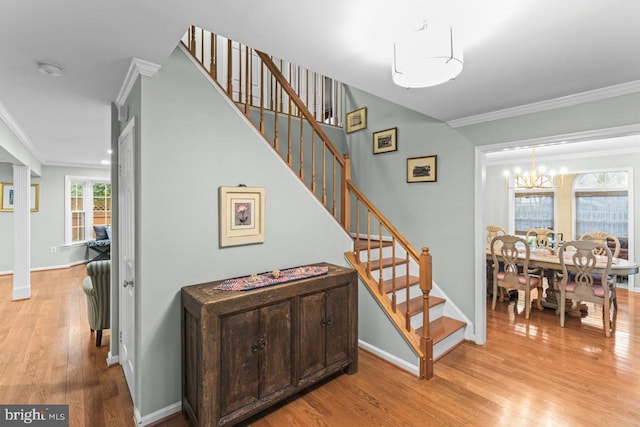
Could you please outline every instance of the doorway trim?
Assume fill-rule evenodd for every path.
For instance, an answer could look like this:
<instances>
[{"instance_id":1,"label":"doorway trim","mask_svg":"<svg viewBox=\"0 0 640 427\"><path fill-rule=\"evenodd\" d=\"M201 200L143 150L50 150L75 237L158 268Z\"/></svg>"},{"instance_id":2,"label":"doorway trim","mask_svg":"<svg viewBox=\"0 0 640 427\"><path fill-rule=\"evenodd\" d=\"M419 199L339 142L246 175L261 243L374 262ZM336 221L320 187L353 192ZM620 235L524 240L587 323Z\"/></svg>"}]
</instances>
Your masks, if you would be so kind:
<instances>
[{"instance_id":1,"label":"doorway trim","mask_svg":"<svg viewBox=\"0 0 640 427\"><path fill-rule=\"evenodd\" d=\"M476 344L486 344L486 274L485 265L486 261L485 248L485 235L484 200L486 196L486 156L488 152L496 151L509 148L566 142L577 142L634 135L640 135L640 124L629 125L564 134L559 134L536 138L484 145L475 147L475 170L474 185L475 195L474 200L475 214L475 237L474 241L476 249L475 266L475 317L474 321L475 327L475 338ZM630 192L634 190L634 185L630 184ZM630 257L634 255L630 248ZM635 228L629 228L631 232Z\"/></svg>"}]
</instances>

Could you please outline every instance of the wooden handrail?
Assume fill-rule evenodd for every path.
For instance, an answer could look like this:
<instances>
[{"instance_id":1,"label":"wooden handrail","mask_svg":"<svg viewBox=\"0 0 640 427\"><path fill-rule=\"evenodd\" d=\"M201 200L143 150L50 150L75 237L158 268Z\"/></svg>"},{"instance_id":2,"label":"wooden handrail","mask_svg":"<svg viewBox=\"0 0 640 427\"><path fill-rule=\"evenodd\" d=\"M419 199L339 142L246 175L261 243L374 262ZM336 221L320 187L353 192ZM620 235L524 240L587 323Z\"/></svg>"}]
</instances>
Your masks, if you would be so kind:
<instances>
[{"instance_id":1,"label":"wooden handrail","mask_svg":"<svg viewBox=\"0 0 640 427\"><path fill-rule=\"evenodd\" d=\"M338 163L344 168L344 160L340 154L335 148L322 128L318 124L314 117L308 109L300 99L287 80L284 78L279 70L272 61L270 56L257 50L256 52L263 62L263 63L282 86L289 97L293 102L313 129L321 138Z\"/></svg>"},{"instance_id":2,"label":"wooden handrail","mask_svg":"<svg viewBox=\"0 0 640 427\"><path fill-rule=\"evenodd\" d=\"M351 180L347 180L347 188L355 194L363 203L389 231L400 244L404 247L417 262L419 258L419 253L390 222L364 195L353 183Z\"/></svg>"}]
</instances>

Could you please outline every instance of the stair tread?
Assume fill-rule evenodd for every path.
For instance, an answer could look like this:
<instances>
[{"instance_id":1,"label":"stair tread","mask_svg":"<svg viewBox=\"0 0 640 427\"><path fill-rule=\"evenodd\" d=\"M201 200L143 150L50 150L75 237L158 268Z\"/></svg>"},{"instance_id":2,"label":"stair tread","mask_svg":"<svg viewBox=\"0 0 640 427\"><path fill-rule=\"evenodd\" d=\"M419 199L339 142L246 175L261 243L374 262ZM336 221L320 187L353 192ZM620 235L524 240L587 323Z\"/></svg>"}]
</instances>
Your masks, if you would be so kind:
<instances>
[{"instance_id":1,"label":"stair tread","mask_svg":"<svg viewBox=\"0 0 640 427\"><path fill-rule=\"evenodd\" d=\"M395 283L395 287L396 291L399 290L405 289L407 284L406 275L398 276L394 280L393 278L384 280L382 284L384 293L389 293L393 291L394 287L394 281ZM409 287L418 283L419 283L419 277L410 275L408 279L408 283Z\"/></svg>"},{"instance_id":2,"label":"stair tread","mask_svg":"<svg viewBox=\"0 0 640 427\"><path fill-rule=\"evenodd\" d=\"M418 313L422 312L422 295L417 297L413 298L409 301L409 315L412 316ZM447 300L438 297L430 296L429 301L429 308L432 308L437 305L442 304ZM407 302L403 302L396 305L397 310L404 314L406 311Z\"/></svg>"},{"instance_id":3,"label":"stair tread","mask_svg":"<svg viewBox=\"0 0 640 427\"><path fill-rule=\"evenodd\" d=\"M403 265L407 263L407 260L402 258L396 258L390 257L388 258L384 258L381 260L373 260L369 262L369 266L371 270L378 270L382 268L391 267L394 263L397 265Z\"/></svg>"},{"instance_id":4,"label":"stair tread","mask_svg":"<svg viewBox=\"0 0 640 427\"><path fill-rule=\"evenodd\" d=\"M433 344L440 342L460 329L466 326L466 323L449 317L443 316L430 322L430 328ZM416 333L421 336L423 327L416 329Z\"/></svg>"},{"instance_id":5,"label":"stair tread","mask_svg":"<svg viewBox=\"0 0 640 427\"><path fill-rule=\"evenodd\" d=\"M384 240L382 241L374 239L369 240L361 238L362 239L355 239L354 237L354 241L357 246L356 247L361 250L366 250L368 247L368 241L371 249L379 249L382 242L382 247L389 247L393 245L393 242Z\"/></svg>"}]
</instances>

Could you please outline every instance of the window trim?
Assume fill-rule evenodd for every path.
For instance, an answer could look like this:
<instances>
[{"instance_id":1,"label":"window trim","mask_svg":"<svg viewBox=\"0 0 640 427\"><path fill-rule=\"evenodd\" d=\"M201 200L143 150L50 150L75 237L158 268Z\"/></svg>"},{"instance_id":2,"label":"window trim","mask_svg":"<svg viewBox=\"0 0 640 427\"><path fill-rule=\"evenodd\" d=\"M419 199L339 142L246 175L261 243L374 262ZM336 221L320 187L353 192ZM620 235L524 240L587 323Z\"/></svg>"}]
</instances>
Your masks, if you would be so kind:
<instances>
[{"instance_id":1,"label":"window trim","mask_svg":"<svg viewBox=\"0 0 640 427\"><path fill-rule=\"evenodd\" d=\"M556 188L542 188L540 189L509 189L508 204L508 220L510 233L516 234L515 223L515 202L516 194L521 194L536 195L534 194L551 195L553 198L553 230L556 230L558 225L557 202L558 198Z\"/></svg>"},{"instance_id":2,"label":"window trim","mask_svg":"<svg viewBox=\"0 0 640 427\"><path fill-rule=\"evenodd\" d=\"M82 245L92 238L86 238L92 236L93 230L93 209L87 210L88 205L93 207L93 185L99 183L111 184L110 178L103 178L91 176L87 176L65 175L65 216L64 227L65 241L64 246ZM72 221L71 208L70 204L71 198L71 183L83 183L83 207L85 214L85 240L72 241L72 233L71 229Z\"/></svg>"},{"instance_id":3,"label":"window trim","mask_svg":"<svg viewBox=\"0 0 640 427\"><path fill-rule=\"evenodd\" d=\"M624 167L619 169L601 169L589 170L575 173L576 177L572 185L571 199L572 207L572 217L571 221L572 230L572 234L577 239L577 203L577 195L597 197L601 195L624 195L627 197L627 211L628 219L627 228L629 236L627 237L629 246L632 246L634 231L634 210L632 205L633 201L633 175L632 170ZM627 187L613 185L609 187L588 187L576 188L578 181L578 176L587 174L598 173L621 173L619 172L627 173ZM631 250L628 255L632 256Z\"/></svg>"}]
</instances>

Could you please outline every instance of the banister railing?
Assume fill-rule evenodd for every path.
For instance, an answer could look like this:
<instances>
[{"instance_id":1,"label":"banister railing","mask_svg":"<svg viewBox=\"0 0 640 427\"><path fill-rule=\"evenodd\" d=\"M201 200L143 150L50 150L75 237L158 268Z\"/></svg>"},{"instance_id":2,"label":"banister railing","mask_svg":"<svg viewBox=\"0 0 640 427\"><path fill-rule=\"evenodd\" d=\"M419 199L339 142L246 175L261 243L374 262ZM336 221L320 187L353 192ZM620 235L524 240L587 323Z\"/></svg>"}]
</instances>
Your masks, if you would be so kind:
<instances>
[{"instance_id":1,"label":"banister railing","mask_svg":"<svg viewBox=\"0 0 640 427\"><path fill-rule=\"evenodd\" d=\"M256 51L246 45L192 25L181 40L191 54L234 101L242 104L246 107L260 107L260 100L256 93L261 90L266 93L263 107L269 110L298 117L300 112L289 103L288 96L269 85L268 76L264 76L266 83L263 87L260 77L260 69ZM283 60L272 58L280 73L287 79L296 95L307 107L317 122L341 127L342 108L339 101L341 96L341 84L336 80Z\"/></svg>"},{"instance_id":2,"label":"banister railing","mask_svg":"<svg viewBox=\"0 0 640 427\"><path fill-rule=\"evenodd\" d=\"M367 252L366 275L372 280L372 252L378 250L378 259L382 261L383 235L390 242L392 257L391 309L395 314L398 310L397 296L401 288L406 292L405 299L409 302L409 281L416 279L422 292L423 320L422 334L416 342L410 322L409 303L400 317L404 319L398 327L402 329L421 359L420 378L430 378L433 374L432 345L429 326L429 294L431 290L431 256L425 247L420 254L375 207L350 180L350 161L347 155L340 155L319 123L339 125L342 113L338 107L340 85L335 81L270 56L228 39L192 26L182 40L183 45L242 112L340 224L355 238L354 259L361 264L360 257L363 246ZM376 287L379 295L385 295L384 282L380 272ZM405 286L399 287L395 280L400 276L401 264L405 270ZM419 277L410 276L409 266L412 261L417 265ZM373 239L372 226L377 226L378 240ZM362 219L366 224L366 233L362 228ZM322 96L317 94L316 88L320 88Z\"/></svg>"},{"instance_id":3,"label":"banister railing","mask_svg":"<svg viewBox=\"0 0 640 427\"><path fill-rule=\"evenodd\" d=\"M345 181L344 159L335 148L318 122L329 124L340 124L336 114L340 112L338 106L339 84L333 80L280 60L275 60L266 54L202 29L191 27L181 41L191 54L236 104L240 104L243 112L310 190L339 222L343 223L344 211L342 207L344 188L340 183ZM325 81L331 82L332 91L326 90ZM303 102L302 97L312 102L311 108ZM324 105L323 114L318 114L320 104ZM283 73L282 69L290 76L288 80ZM326 93L331 102L327 103ZM318 85L320 79L323 83Z\"/></svg>"},{"instance_id":4,"label":"banister railing","mask_svg":"<svg viewBox=\"0 0 640 427\"><path fill-rule=\"evenodd\" d=\"M372 277L372 267L380 268L381 266L371 261L373 252L377 250L377 263L381 263L383 258L383 246L388 242L392 252L390 263L387 267L391 267L390 289L384 286L383 274L378 274L378 283L377 290L380 296L391 294L391 307L393 312L397 312L397 293L401 290L405 292L404 300L407 301L403 315L404 325L399 325L409 332L413 331L410 321L410 283L413 279L409 268L411 259L418 265L418 274L416 278L422 292L422 334L420 338L421 358L425 358L421 364L421 377L429 378L433 375L432 366L432 358L433 346L430 330L429 307L429 300L432 287L431 264L431 255L426 247L419 253L391 223L348 178L346 185L348 196L350 202L347 211L353 215L348 219L345 225L355 236L355 260L361 260L361 250L366 250L367 256L366 270L368 277ZM404 270L404 275L400 276L399 270ZM403 253L397 254L397 246ZM372 228L376 228L375 233Z\"/></svg>"}]
</instances>

